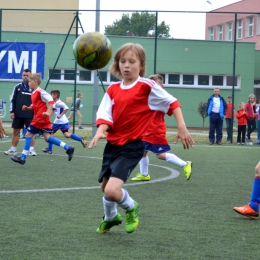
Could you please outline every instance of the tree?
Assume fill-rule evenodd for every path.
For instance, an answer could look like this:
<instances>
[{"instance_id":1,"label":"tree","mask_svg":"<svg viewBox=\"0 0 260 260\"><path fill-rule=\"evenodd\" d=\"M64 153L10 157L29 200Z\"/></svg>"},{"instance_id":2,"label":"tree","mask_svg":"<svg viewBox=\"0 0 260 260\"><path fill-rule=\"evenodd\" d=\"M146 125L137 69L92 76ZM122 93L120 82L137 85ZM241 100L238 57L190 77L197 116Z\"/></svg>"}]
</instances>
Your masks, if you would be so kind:
<instances>
[{"instance_id":1,"label":"tree","mask_svg":"<svg viewBox=\"0 0 260 260\"><path fill-rule=\"evenodd\" d=\"M205 118L206 118L208 114L207 113L207 102L200 102L198 106L197 112L202 116L203 120L203 127L204 129Z\"/></svg>"},{"instance_id":2,"label":"tree","mask_svg":"<svg viewBox=\"0 0 260 260\"><path fill-rule=\"evenodd\" d=\"M156 16L155 14L151 14L147 12L140 12L142 13L134 12L130 18L128 14L123 14L121 19L120 20L116 20L112 25L109 25L105 26L105 34L108 35L118 35L125 36L129 32L133 33L133 35L138 36L148 36L148 31L152 30L155 31L156 23ZM170 37L169 30L170 32L170 26L165 24L165 22L164 21L157 25L157 36Z\"/></svg>"}]
</instances>

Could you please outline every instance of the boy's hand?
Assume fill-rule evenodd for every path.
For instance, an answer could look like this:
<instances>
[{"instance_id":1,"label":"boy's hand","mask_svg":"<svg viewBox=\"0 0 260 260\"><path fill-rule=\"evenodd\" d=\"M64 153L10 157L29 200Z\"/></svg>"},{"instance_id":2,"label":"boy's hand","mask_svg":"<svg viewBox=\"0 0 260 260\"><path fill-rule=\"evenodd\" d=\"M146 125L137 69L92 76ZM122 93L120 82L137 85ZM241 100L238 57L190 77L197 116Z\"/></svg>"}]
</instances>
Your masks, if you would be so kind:
<instances>
[{"instance_id":1,"label":"boy's hand","mask_svg":"<svg viewBox=\"0 0 260 260\"><path fill-rule=\"evenodd\" d=\"M99 139L105 139L106 137L106 135L104 133L100 132L97 131L96 135L94 136L92 140L89 144L88 148L91 149L94 147L96 147Z\"/></svg>"},{"instance_id":2,"label":"boy's hand","mask_svg":"<svg viewBox=\"0 0 260 260\"><path fill-rule=\"evenodd\" d=\"M28 107L25 105L23 105L22 108L22 110L28 110Z\"/></svg>"},{"instance_id":3,"label":"boy's hand","mask_svg":"<svg viewBox=\"0 0 260 260\"><path fill-rule=\"evenodd\" d=\"M181 127L178 127L178 131L176 135L175 141L176 141L180 138L182 142L184 150L185 149L190 149L188 148L193 147L194 143L194 142L187 129L185 125Z\"/></svg>"},{"instance_id":4,"label":"boy's hand","mask_svg":"<svg viewBox=\"0 0 260 260\"><path fill-rule=\"evenodd\" d=\"M45 116L50 116L49 112L47 111L45 112L43 112L42 115Z\"/></svg>"}]
</instances>

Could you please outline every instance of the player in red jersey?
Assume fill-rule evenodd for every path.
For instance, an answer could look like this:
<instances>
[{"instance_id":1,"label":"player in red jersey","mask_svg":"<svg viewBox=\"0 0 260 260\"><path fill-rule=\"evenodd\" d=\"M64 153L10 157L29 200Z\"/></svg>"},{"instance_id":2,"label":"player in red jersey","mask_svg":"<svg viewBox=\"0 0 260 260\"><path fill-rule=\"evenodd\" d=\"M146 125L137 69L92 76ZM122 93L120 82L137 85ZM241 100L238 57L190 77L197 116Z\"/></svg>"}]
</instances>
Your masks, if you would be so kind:
<instances>
[{"instance_id":1,"label":"player in red jersey","mask_svg":"<svg viewBox=\"0 0 260 260\"><path fill-rule=\"evenodd\" d=\"M178 134L183 144L184 149L188 149L194 143L186 127L178 100L167 92L152 80L144 78L142 78L145 72L145 52L142 46L138 44L129 43L122 46L115 54L113 63L110 68L110 73L123 81L111 84L107 90L98 109L96 123L98 130L89 145L90 149L96 146L100 138L107 138L107 143L104 149L102 167L99 177L99 181L103 192L103 203L105 215L97 231L99 233L106 233L112 227L122 223L122 216L117 212L117 205L126 211L126 232L131 233L135 231L139 224L138 211L138 203L132 199L127 191L122 187L142 157L144 152L144 145L142 140L154 111L160 111L169 115L174 115L178 126Z\"/></svg>"},{"instance_id":2,"label":"player in red jersey","mask_svg":"<svg viewBox=\"0 0 260 260\"><path fill-rule=\"evenodd\" d=\"M52 112L54 102L52 96L44 90L40 88L41 78L41 74L30 74L29 79L29 87L33 91L31 95L32 103L30 107L24 105L21 109L29 111L32 110L34 114L34 117L29 126L26 133L24 147L21 156L12 156L11 159L15 162L21 164L25 164L26 159L28 154L32 137L40 131L42 131L46 142L52 143L65 149L68 156L69 161L72 159L74 151L74 147L70 146L58 139L51 136L52 132L52 124L50 120L50 116Z\"/></svg>"},{"instance_id":3,"label":"player in red jersey","mask_svg":"<svg viewBox=\"0 0 260 260\"><path fill-rule=\"evenodd\" d=\"M140 168L140 173L136 174L138 175L130 180L135 181L150 181L150 175L148 170L149 162L148 151L152 152L156 155L158 159L165 160L170 163L181 167L186 175L186 179L189 180L192 172L192 162L188 161L187 162L178 157L174 154L170 153L171 148L166 138L166 125L164 119L165 113L159 111L155 111L151 120L148 128L142 140L143 140L145 147L145 151L143 157L139 162ZM164 88L162 75L156 74L148 77L153 80L159 84L163 88Z\"/></svg>"}]
</instances>

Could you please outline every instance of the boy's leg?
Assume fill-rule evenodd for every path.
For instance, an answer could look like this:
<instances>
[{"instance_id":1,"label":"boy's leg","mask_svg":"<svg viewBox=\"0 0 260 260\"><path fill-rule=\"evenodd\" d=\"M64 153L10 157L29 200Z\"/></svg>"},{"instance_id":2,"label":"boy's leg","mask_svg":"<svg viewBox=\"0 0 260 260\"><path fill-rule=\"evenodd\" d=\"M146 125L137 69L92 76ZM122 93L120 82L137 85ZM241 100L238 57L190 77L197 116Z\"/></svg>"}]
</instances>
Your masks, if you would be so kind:
<instances>
[{"instance_id":1,"label":"boy's leg","mask_svg":"<svg viewBox=\"0 0 260 260\"><path fill-rule=\"evenodd\" d=\"M131 180L132 181L149 181L151 177L150 178L149 171L149 159L148 155L144 157L143 156L139 163L140 167L140 173L137 174L135 178L134 176Z\"/></svg>"},{"instance_id":2,"label":"boy's leg","mask_svg":"<svg viewBox=\"0 0 260 260\"><path fill-rule=\"evenodd\" d=\"M20 164L25 164L25 162L29 152L31 142L33 134L32 134L29 132L27 132L25 138L24 146L21 156L17 157L19 156L12 156L11 159L15 162L19 163Z\"/></svg>"},{"instance_id":3,"label":"boy's leg","mask_svg":"<svg viewBox=\"0 0 260 260\"><path fill-rule=\"evenodd\" d=\"M117 212L117 203L113 201L110 201L104 194L103 198L104 216L102 221L99 227L96 231L98 233L105 233L109 231L113 226L118 225L122 223L122 219L121 215Z\"/></svg>"},{"instance_id":4,"label":"boy's leg","mask_svg":"<svg viewBox=\"0 0 260 260\"><path fill-rule=\"evenodd\" d=\"M253 183L251 196L250 203L247 205L245 205L240 207L236 207L232 208L238 213L252 219L258 219L259 212L260 196L260 161L255 168L255 175Z\"/></svg>"},{"instance_id":5,"label":"boy's leg","mask_svg":"<svg viewBox=\"0 0 260 260\"><path fill-rule=\"evenodd\" d=\"M86 138L82 136L82 137L79 136L75 134L71 134L70 137L71 139L81 142L82 145L85 149L87 145L87 143Z\"/></svg>"},{"instance_id":6,"label":"boy's leg","mask_svg":"<svg viewBox=\"0 0 260 260\"><path fill-rule=\"evenodd\" d=\"M70 146L64 142L54 137L50 136L50 133L48 133L44 131L44 137L47 142L53 144L57 146L59 146L66 150L66 152L68 155L68 160L70 161L72 159L74 151L74 147L72 146Z\"/></svg>"}]
</instances>

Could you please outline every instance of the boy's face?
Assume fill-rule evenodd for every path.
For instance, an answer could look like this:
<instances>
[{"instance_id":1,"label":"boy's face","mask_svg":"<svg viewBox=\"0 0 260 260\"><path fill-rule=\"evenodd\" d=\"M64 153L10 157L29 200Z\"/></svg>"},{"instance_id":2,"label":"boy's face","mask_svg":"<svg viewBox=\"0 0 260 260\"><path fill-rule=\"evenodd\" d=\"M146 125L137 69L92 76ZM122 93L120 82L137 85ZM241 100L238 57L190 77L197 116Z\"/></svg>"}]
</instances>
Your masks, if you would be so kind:
<instances>
[{"instance_id":1,"label":"boy's face","mask_svg":"<svg viewBox=\"0 0 260 260\"><path fill-rule=\"evenodd\" d=\"M30 89L35 90L39 87L37 81L30 78L29 79L28 84Z\"/></svg>"},{"instance_id":2,"label":"boy's face","mask_svg":"<svg viewBox=\"0 0 260 260\"><path fill-rule=\"evenodd\" d=\"M51 95L54 100L58 99L57 98L57 95L53 93Z\"/></svg>"},{"instance_id":3,"label":"boy's face","mask_svg":"<svg viewBox=\"0 0 260 260\"><path fill-rule=\"evenodd\" d=\"M120 72L123 78L124 82L125 85L129 85L135 82L139 76L140 71L142 68L141 63L139 59L135 53L130 50L128 50L121 56L119 62L119 66Z\"/></svg>"},{"instance_id":4,"label":"boy's face","mask_svg":"<svg viewBox=\"0 0 260 260\"><path fill-rule=\"evenodd\" d=\"M163 81L159 79L157 79L156 82L163 88L164 88Z\"/></svg>"},{"instance_id":5,"label":"boy's face","mask_svg":"<svg viewBox=\"0 0 260 260\"><path fill-rule=\"evenodd\" d=\"M251 104L252 103L256 100L255 99L252 95L249 100Z\"/></svg>"}]
</instances>

